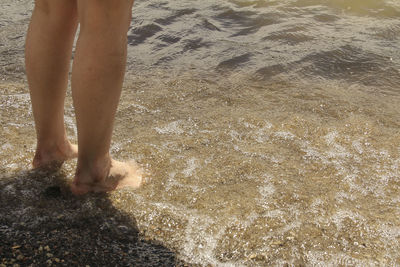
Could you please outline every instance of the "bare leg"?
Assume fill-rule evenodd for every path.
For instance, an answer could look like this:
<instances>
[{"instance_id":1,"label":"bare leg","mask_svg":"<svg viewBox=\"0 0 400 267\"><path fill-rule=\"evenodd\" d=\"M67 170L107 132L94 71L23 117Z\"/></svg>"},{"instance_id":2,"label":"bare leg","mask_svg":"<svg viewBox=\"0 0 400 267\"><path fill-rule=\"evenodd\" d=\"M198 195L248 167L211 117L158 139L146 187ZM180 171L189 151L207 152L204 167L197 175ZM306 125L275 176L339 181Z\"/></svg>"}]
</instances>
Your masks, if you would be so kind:
<instances>
[{"instance_id":1,"label":"bare leg","mask_svg":"<svg viewBox=\"0 0 400 267\"><path fill-rule=\"evenodd\" d=\"M71 187L72 192L76 194L84 194L91 191L109 191L124 186L139 187L141 182L141 176L139 168L135 165L112 160L109 154L114 119L121 92L125 69L126 58L127 34L131 18L131 10L134 0L110 0L106 1L92 0L78 0L78 12L81 29L77 45L76 55L73 66L72 79L72 91L77 121L79 153L78 158L78 164L75 177Z\"/></svg>"},{"instance_id":2,"label":"bare leg","mask_svg":"<svg viewBox=\"0 0 400 267\"><path fill-rule=\"evenodd\" d=\"M66 134L64 123L64 101L68 78L69 65L74 37L77 26L77 5L75 0L36 0L35 7L32 17L27 36L26 45L26 69L31 97L37 137L37 146L33 164L35 168L46 166L54 164L61 165L64 160L77 156L77 148L69 143Z\"/></svg>"}]
</instances>

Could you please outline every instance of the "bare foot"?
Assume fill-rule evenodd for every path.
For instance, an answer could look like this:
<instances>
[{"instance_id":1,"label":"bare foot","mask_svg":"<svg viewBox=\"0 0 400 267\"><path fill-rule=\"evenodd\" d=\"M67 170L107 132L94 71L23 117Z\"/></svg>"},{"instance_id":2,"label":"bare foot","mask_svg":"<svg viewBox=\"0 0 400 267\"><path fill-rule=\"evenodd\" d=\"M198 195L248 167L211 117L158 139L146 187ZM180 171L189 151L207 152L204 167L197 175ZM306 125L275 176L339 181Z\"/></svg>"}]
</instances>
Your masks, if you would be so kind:
<instances>
[{"instance_id":1,"label":"bare foot","mask_svg":"<svg viewBox=\"0 0 400 267\"><path fill-rule=\"evenodd\" d=\"M101 167L103 170L90 171L86 170L78 170L70 186L73 194L78 195L82 195L91 192L106 192L125 187L137 188L142 185L142 179L143 171L134 161L128 162L122 162L110 159L109 164L105 164L106 166ZM105 173L105 175L101 175L100 173Z\"/></svg>"},{"instance_id":2,"label":"bare foot","mask_svg":"<svg viewBox=\"0 0 400 267\"><path fill-rule=\"evenodd\" d=\"M64 145L60 146L50 147L38 147L35 154L32 164L34 169L43 168L60 168L64 161L69 159L76 158L78 154L78 146L70 143L68 140Z\"/></svg>"}]
</instances>

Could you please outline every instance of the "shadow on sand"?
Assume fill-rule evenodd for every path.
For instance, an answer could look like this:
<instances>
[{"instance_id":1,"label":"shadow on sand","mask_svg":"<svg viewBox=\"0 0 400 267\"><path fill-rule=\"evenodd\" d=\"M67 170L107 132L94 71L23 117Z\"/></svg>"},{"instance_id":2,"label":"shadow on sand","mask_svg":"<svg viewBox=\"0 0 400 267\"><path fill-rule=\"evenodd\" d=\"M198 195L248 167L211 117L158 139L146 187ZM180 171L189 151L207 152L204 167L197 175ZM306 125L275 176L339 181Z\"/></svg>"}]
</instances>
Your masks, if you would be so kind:
<instances>
[{"instance_id":1,"label":"shadow on sand","mask_svg":"<svg viewBox=\"0 0 400 267\"><path fill-rule=\"evenodd\" d=\"M114 207L106 194L94 194L78 198L72 195L67 187L65 173L61 170L57 172L24 171L10 175L6 175L4 170L0 170L0 265L39 266L51 265L62 266L185 266L188 265L178 260L173 252L163 246L140 238L135 219L131 215L125 214Z\"/></svg>"}]
</instances>

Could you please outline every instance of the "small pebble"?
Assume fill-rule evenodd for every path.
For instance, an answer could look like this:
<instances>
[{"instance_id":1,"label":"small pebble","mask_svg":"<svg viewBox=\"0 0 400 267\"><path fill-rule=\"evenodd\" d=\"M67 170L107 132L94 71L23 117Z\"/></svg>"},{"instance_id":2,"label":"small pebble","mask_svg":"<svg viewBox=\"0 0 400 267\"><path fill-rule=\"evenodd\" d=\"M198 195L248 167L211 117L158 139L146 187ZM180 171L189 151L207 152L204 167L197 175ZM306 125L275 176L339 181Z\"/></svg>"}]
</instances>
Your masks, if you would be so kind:
<instances>
[{"instance_id":1,"label":"small pebble","mask_svg":"<svg viewBox=\"0 0 400 267\"><path fill-rule=\"evenodd\" d=\"M60 259L58 258L54 258L54 261L58 263L60 262Z\"/></svg>"},{"instance_id":2,"label":"small pebble","mask_svg":"<svg viewBox=\"0 0 400 267\"><path fill-rule=\"evenodd\" d=\"M52 253L47 253L46 256L50 258L54 256L53 255Z\"/></svg>"},{"instance_id":3,"label":"small pebble","mask_svg":"<svg viewBox=\"0 0 400 267\"><path fill-rule=\"evenodd\" d=\"M274 241L269 244L272 246L279 246L283 244L283 242L279 241Z\"/></svg>"},{"instance_id":4,"label":"small pebble","mask_svg":"<svg viewBox=\"0 0 400 267\"><path fill-rule=\"evenodd\" d=\"M17 260L23 260L24 258L24 256L22 255L18 255L17 258Z\"/></svg>"},{"instance_id":5,"label":"small pebble","mask_svg":"<svg viewBox=\"0 0 400 267\"><path fill-rule=\"evenodd\" d=\"M47 245L43 248L47 251L50 251L50 247Z\"/></svg>"},{"instance_id":6,"label":"small pebble","mask_svg":"<svg viewBox=\"0 0 400 267\"><path fill-rule=\"evenodd\" d=\"M248 257L252 260L260 261L265 260L265 255L263 254L252 254Z\"/></svg>"}]
</instances>

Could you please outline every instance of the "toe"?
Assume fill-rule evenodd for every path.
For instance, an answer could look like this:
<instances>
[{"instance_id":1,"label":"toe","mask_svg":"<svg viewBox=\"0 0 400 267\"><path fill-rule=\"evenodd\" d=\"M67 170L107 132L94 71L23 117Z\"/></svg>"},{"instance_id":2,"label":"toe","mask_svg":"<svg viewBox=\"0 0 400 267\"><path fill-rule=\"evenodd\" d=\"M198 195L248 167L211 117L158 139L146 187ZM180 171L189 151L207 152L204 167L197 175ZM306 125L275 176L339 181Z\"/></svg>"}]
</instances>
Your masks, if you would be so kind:
<instances>
[{"instance_id":1,"label":"toe","mask_svg":"<svg viewBox=\"0 0 400 267\"><path fill-rule=\"evenodd\" d=\"M86 194L90 192L90 190L87 186L83 185L76 185L78 184L74 181L73 180L70 184L70 189L73 194L77 196L80 196Z\"/></svg>"}]
</instances>

